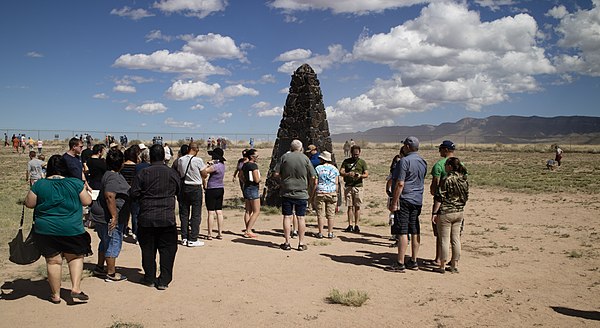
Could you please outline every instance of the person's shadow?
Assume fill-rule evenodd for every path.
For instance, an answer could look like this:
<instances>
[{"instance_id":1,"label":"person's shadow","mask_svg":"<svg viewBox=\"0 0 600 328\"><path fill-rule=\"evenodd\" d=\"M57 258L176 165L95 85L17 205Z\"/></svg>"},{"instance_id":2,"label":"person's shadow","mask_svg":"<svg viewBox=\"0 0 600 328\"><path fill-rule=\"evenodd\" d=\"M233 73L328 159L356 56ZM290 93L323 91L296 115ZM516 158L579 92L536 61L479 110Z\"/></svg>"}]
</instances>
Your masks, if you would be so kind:
<instances>
[{"instance_id":1,"label":"person's shadow","mask_svg":"<svg viewBox=\"0 0 600 328\"><path fill-rule=\"evenodd\" d=\"M11 301L20 299L27 296L34 296L41 300L48 301L50 297L50 288L46 280L16 279L17 280L5 282L0 288L1 289L0 300ZM66 301L68 305L86 304L79 302L74 302L70 294L70 290L61 287L60 294L60 298ZM8 290L11 292L4 292Z\"/></svg>"}]
</instances>

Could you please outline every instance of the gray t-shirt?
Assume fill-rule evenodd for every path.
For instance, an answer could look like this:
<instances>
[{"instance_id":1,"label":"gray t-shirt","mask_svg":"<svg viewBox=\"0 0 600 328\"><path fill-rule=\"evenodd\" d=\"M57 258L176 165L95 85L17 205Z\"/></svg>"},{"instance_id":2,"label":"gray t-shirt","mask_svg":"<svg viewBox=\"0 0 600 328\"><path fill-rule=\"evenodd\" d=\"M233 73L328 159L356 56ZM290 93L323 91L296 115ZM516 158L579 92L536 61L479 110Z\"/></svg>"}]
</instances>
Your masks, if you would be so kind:
<instances>
[{"instance_id":1,"label":"gray t-shirt","mask_svg":"<svg viewBox=\"0 0 600 328\"><path fill-rule=\"evenodd\" d=\"M28 168L29 176L30 180L38 180L43 178L43 173L42 166L44 162L36 158L32 158L28 163Z\"/></svg>"},{"instance_id":2,"label":"gray t-shirt","mask_svg":"<svg viewBox=\"0 0 600 328\"><path fill-rule=\"evenodd\" d=\"M425 176L427 172L427 162L415 152L411 152L407 156L403 157L397 165L393 173L392 177L395 182L400 181L404 181L404 187L400 199L405 200L414 205L422 205L423 200L424 182Z\"/></svg>"},{"instance_id":3,"label":"gray t-shirt","mask_svg":"<svg viewBox=\"0 0 600 328\"><path fill-rule=\"evenodd\" d=\"M295 199L309 199L308 188L308 179L317 176L314 168L307 156L299 152L288 152L281 157L275 168L275 172L280 174L281 180L280 196Z\"/></svg>"},{"instance_id":4,"label":"gray t-shirt","mask_svg":"<svg viewBox=\"0 0 600 328\"><path fill-rule=\"evenodd\" d=\"M106 171L102 178L102 185L97 200L93 202L91 209L92 218L93 222L106 223L110 221L111 217L105 197L104 192L111 192L116 194L116 203L119 225L127 222L129 213L128 206L129 206L128 197L130 187L124 177L119 173L111 171Z\"/></svg>"}]
</instances>

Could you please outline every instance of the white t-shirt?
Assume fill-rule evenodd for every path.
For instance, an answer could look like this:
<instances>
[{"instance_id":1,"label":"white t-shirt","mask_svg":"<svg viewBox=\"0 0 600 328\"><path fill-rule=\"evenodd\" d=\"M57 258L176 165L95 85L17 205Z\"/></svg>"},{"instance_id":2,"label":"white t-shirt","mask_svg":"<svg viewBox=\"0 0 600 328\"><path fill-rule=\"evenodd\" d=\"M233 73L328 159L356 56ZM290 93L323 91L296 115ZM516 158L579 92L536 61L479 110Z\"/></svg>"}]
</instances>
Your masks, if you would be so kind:
<instances>
[{"instance_id":1,"label":"white t-shirt","mask_svg":"<svg viewBox=\"0 0 600 328\"><path fill-rule=\"evenodd\" d=\"M178 159L178 170L180 177L184 178L183 177L187 168L187 173L185 177L185 185L202 185L202 178L200 172L206 167L202 159L198 157L194 157L191 155L186 155ZM187 167L191 158L191 162L188 170Z\"/></svg>"},{"instance_id":2,"label":"white t-shirt","mask_svg":"<svg viewBox=\"0 0 600 328\"><path fill-rule=\"evenodd\" d=\"M171 151L169 147L165 146L164 148L165 156L165 161L169 161L172 157L172 155Z\"/></svg>"}]
</instances>

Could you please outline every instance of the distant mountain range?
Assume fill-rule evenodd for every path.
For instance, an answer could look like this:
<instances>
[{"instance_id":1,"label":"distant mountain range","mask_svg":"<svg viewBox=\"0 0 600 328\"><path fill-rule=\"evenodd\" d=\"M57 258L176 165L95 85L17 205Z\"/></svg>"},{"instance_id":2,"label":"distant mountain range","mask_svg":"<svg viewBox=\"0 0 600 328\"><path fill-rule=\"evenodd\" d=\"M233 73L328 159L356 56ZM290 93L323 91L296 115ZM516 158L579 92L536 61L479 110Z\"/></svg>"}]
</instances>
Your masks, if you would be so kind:
<instances>
[{"instance_id":1,"label":"distant mountain range","mask_svg":"<svg viewBox=\"0 0 600 328\"><path fill-rule=\"evenodd\" d=\"M443 123L439 125L399 126L374 128L363 132L331 134L332 142L343 142L351 139L372 142L399 142L408 136L415 136L423 141L435 143L445 139L450 139L459 143L502 143L506 144L519 143L555 142L561 144L567 143L578 144L600 144L600 117L580 116L541 117L535 116L527 117L519 116L491 116L483 119L465 118L453 123Z\"/></svg>"}]
</instances>

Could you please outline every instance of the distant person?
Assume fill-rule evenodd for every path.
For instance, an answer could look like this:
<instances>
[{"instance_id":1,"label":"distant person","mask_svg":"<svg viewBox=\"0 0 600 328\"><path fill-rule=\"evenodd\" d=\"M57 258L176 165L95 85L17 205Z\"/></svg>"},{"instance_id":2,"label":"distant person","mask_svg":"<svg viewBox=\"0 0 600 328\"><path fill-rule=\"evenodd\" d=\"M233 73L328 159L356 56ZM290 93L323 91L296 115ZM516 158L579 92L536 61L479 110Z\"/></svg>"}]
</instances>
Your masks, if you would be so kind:
<instances>
[{"instance_id":1,"label":"distant person","mask_svg":"<svg viewBox=\"0 0 600 328\"><path fill-rule=\"evenodd\" d=\"M436 162L433 166L431 172L432 180L430 186L430 194L435 197L437 193L441 180L446 176L445 165L447 158L454 157L455 145L451 140L445 140L439 145L438 149L441 159ZM437 231L438 231L435 221L432 220L432 226L434 235L436 238L436 251L435 255L434 264L438 265L440 260L441 248L441 240L438 235ZM435 211L432 211L432 216L434 215Z\"/></svg>"},{"instance_id":2,"label":"distant person","mask_svg":"<svg viewBox=\"0 0 600 328\"><path fill-rule=\"evenodd\" d=\"M41 140L40 138L37 142L37 144L38 154L42 154L43 144L42 138Z\"/></svg>"},{"instance_id":3,"label":"distant person","mask_svg":"<svg viewBox=\"0 0 600 328\"><path fill-rule=\"evenodd\" d=\"M22 151L21 153L23 154L25 153L25 149L27 145L27 140L25 134L22 134L21 136L20 143Z\"/></svg>"},{"instance_id":4,"label":"distant person","mask_svg":"<svg viewBox=\"0 0 600 328\"><path fill-rule=\"evenodd\" d=\"M169 162L173 156L173 152L171 148L169 147L168 143L166 143L164 144L165 156L165 164L169 165Z\"/></svg>"},{"instance_id":5,"label":"distant person","mask_svg":"<svg viewBox=\"0 0 600 328\"><path fill-rule=\"evenodd\" d=\"M88 301L90 297L82 291L80 285L83 273L83 258L92 254L91 245L91 237L85 230L82 219L83 213L83 206L91 205L91 196L86 190L82 180L68 176L68 169L64 157L59 155L52 155L48 161L46 178L39 180L32 186L25 199L25 205L29 208L34 208L35 226L33 238L37 247L46 261L47 280L51 290L49 301L54 304L59 304L61 300L61 293L62 269L63 257L67 261L72 285L70 296L75 301Z\"/></svg>"},{"instance_id":6,"label":"distant person","mask_svg":"<svg viewBox=\"0 0 600 328\"><path fill-rule=\"evenodd\" d=\"M323 238L323 228L325 220L327 220L328 238L334 238L333 230L337 201L337 189L339 182L339 171L332 163L332 155L327 151L323 151L319 156L321 164L315 168L317 176L317 183L314 184L314 189L312 194L316 201L316 206L318 225L318 231L317 238Z\"/></svg>"},{"instance_id":7,"label":"distant person","mask_svg":"<svg viewBox=\"0 0 600 328\"><path fill-rule=\"evenodd\" d=\"M224 153L222 149L218 147L207 153L211 156L211 160L207 162L208 165L201 171L202 177L206 180L205 189L205 202L208 213L207 224L208 229L207 240L212 240L213 223L213 219L216 218L217 224L217 239L222 239L223 218L223 214L222 210L223 206L224 190L225 162Z\"/></svg>"},{"instance_id":8,"label":"distant person","mask_svg":"<svg viewBox=\"0 0 600 328\"><path fill-rule=\"evenodd\" d=\"M29 151L33 151L35 145L35 141L30 137L32 136L30 136L27 143L28 143Z\"/></svg>"},{"instance_id":9,"label":"distant person","mask_svg":"<svg viewBox=\"0 0 600 328\"><path fill-rule=\"evenodd\" d=\"M20 145L20 139L16 136L13 133L12 140L13 149L15 153L18 153L19 143Z\"/></svg>"},{"instance_id":10,"label":"distant person","mask_svg":"<svg viewBox=\"0 0 600 328\"><path fill-rule=\"evenodd\" d=\"M196 157L199 151L199 145L194 142L190 144L189 153L178 160L178 171L183 183L181 187L181 192L179 206L179 214L181 225L181 231L182 245L190 247L196 247L203 246L204 242L198 240L202 218L202 200L203 196L201 171L205 168L205 163L200 157Z\"/></svg>"},{"instance_id":11,"label":"distant person","mask_svg":"<svg viewBox=\"0 0 600 328\"><path fill-rule=\"evenodd\" d=\"M102 181L104 174L107 170L107 163L103 157L105 148L105 144L95 144L92 150L92 154L85 164L87 168L88 173L87 174L88 184L92 189L97 191L101 189Z\"/></svg>"},{"instance_id":12,"label":"distant person","mask_svg":"<svg viewBox=\"0 0 600 328\"><path fill-rule=\"evenodd\" d=\"M464 217L464 207L468 199L469 193L469 187L466 175L466 170L457 157L449 157L445 163L445 170L447 174L440 182L434 203L432 221L436 223L438 230L438 234L441 241L441 248L440 261L437 268L432 271L444 274L446 262L449 258L448 254L451 243L452 246L452 256L450 260L450 266L447 270L453 273L458 273L457 265L461 254L461 246L460 235L462 224Z\"/></svg>"},{"instance_id":13,"label":"distant person","mask_svg":"<svg viewBox=\"0 0 600 328\"><path fill-rule=\"evenodd\" d=\"M346 140L343 146L344 156L344 158L346 158L350 157L350 152L351 146L349 141L347 140Z\"/></svg>"},{"instance_id":14,"label":"distant person","mask_svg":"<svg viewBox=\"0 0 600 328\"><path fill-rule=\"evenodd\" d=\"M558 165L556 161L551 159L547 161L546 164L547 169L553 171L557 168Z\"/></svg>"},{"instance_id":15,"label":"distant person","mask_svg":"<svg viewBox=\"0 0 600 328\"><path fill-rule=\"evenodd\" d=\"M402 147L398 153L400 154L395 155L391 162L388 175L386 178L386 193L388 197L387 204L388 209L391 203L395 185L395 181L393 178L393 173L401 158L405 156L404 152ZM391 228L391 236L389 240L396 242L390 246L392 247L397 246L396 243L399 239L399 235L397 231L394 231L396 227L394 226L395 220L394 212L390 210L390 215L389 224Z\"/></svg>"},{"instance_id":16,"label":"distant person","mask_svg":"<svg viewBox=\"0 0 600 328\"><path fill-rule=\"evenodd\" d=\"M243 182L243 196L245 200L245 210L244 217L245 229L244 238L256 238L257 236L254 232L253 227L257 220L260 213L260 199L259 186L261 181L261 177L259 169L256 163L258 156L256 149L251 149L246 152L247 162L243 165L241 178Z\"/></svg>"},{"instance_id":17,"label":"distant person","mask_svg":"<svg viewBox=\"0 0 600 328\"><path fill-rule=\"evenodd\" d=\"M563 150L557 145L555 145L555 161L559 167L561 166L561 162L563 155Z\"/></svg>"},{"instance_id":18,"label":"distant person","mask_svg":"<svg viewBox=\"0 0 600 328\"><path fill-rule=\"evenodd\" d=\"M302 154L302 142L294 138L290 145L290 152L283 154L274 168L273 176L280 179L280 187L281 205L283 217L283 226L285 242L279 246L284 250L291 250L290 239L292 221L292 217L295 213L298 219L298 233L299 241L297 249L301 251L307 250L307 246L304 241L306 227L305 220L306 211L308 206L309 190L312 190L316 173L314 168L308 158Z\"/></svg>"},{"instance_id":19,"label":"distant person","mask_svg":"<svg viewBox=\"0 0 600 328\"><path fill-rule=\"evenodd\" d=\"M393 195L390 204L389 210L394 212L400 226L400 241L398 244L398 255L397 260L388 270L395 272L404 272L405 268L414 270L418 270L417 256L420 244L420 231L419 216L422 208L424 185L424 181L427 171L427 162L418 154L419 146L419 140L412 136L407 138L403 142L403 148L406 156L401 159L394 172L393 179L396 181ZM411 243L412 255L409 261L405 264L404 258L408 245L408 235L411 234Z\"/></svg>"},{"instance_id":20,"label":"distant person","mask_svg":"<svg viewBox=\"0 0 600 328\"><path fill-rule=\"evenodd\" d=\"M29 186L31 186L37 181L43 178L43 168L46 164L41 160L37 158L36 159L36 155L35 151L29 151L29 157L30 159L27 165L26 177L25 180L29 182Z\"/></svg>"},{"instance_id":21,"label":"distant person","mask_svg":"<svg viewBox=\"0 0 600 328\"><path fill-rule=\"evenodd\" d=\"M350 144L351 148L353 146L355 146L355 141L352 139L350 139Z\"/></svg>"},{"instance_id":22,"label":"distant person","mask_svg":"<svg viewBox=\"0 0 600 328\"><path fill-rule=\"evenodd\" d=\"M4 147L8 147L9 145L8 141L8 137L7 133L4 133Z\"/></svg>"},{"instance_id":23,"label":"distant person","mask_svg":"<svg viewBox=\"0 0 600 328\"><path fill-rule=\"evenodd\" d=\"M255 149L254 148L255 143L254 138L251 137L249 140L249 144L251 149Z\"/></svg>"},{"instance_id":24,"label":"distant person","mask_svg":"<svg viewBox=\"0 0 600 328\"><path fill-rule=\"evenodd\" d=\"M351 157L344 160L341 165L340 174L344 179L345 184L344 195L347 207L348 227L344 230L347 232L354 232L359 233L360 208L363 200L363 180L369 177L368 167L366 162L360 157L361 150L360 146L355 145L351 147Z\"/></svg>"},{"instance_id":25,"label":"distant person","mask_svg":"<svg viewBox=\"0 0 600 328\"><path fill-rule=\"evenodd\" d=\"M142 255L142 266L145 273L141 283L147 286L154 286L160 290L166 290L173 277L173 269L177 248L177 229L175 215L175 197L180 191L180 177L176 172L164 164L164 148L160 145L153 145L149 150L151 165L138 173L134 179L129 196L140 203L140 212L138 218L138 239ZM156 257L158 251L160 266L160 276L156 278Z\"/></svg>"},{"instance_id":26,"label":"distant person","mask_svg":"<svg viewBox=\"0 0 600 328\"><path fill-rule=\"evenodd\" d=\"M313 166L314 167L315 167L321 164L321 161L319 157L320 153L317 148L316 146L311 144L306 148L308 148L306 152L307 156L308 156L310 161Z\"/></svg>"}]
</instances>

